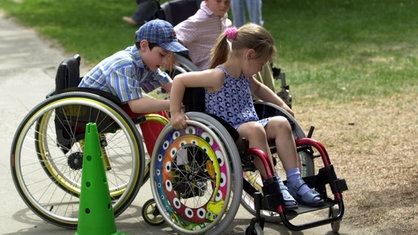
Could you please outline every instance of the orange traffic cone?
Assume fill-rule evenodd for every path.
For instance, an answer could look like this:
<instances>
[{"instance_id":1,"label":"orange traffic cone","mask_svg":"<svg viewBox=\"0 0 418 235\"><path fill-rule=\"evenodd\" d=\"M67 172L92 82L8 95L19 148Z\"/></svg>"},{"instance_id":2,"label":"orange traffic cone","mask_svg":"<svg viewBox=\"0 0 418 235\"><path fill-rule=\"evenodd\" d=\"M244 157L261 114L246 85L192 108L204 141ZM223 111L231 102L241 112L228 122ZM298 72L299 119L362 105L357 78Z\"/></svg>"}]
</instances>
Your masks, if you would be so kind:
<instances>
[{"instance_id":1,"label":"orange traffic cone","mask_svg":"<svg viewBox=\"0 0 418 235\"><path fill-rule=\"evenodd\" d=\"M126 233L116 232L116 227L112 205L106 176L104 166L100 145L97 127L95 123L88 123L86 127L85 140L85 146L83 159L82 178L78 223L77 231L74 235L121 235Z\"/></svg>"}]
</instances>

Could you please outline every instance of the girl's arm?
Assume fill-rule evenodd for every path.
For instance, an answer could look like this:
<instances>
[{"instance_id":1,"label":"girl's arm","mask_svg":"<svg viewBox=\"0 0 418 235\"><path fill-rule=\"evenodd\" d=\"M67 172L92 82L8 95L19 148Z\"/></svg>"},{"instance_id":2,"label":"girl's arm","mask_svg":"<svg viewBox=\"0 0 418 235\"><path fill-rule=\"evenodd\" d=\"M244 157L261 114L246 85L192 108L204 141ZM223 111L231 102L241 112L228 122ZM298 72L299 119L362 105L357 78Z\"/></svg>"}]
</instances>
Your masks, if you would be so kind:
<instances>
[{"instance_id":1,"label":"girl's arm","mask_svg":"<svg viewBox=\"0 0 418 235\"><path fill-rule=\"evenodd\" d=\"M257 80L256 80L254 76L250 78L250 83L253 94L257 96L261 100L275 104L281 107L287 111L287 112L293 116L294 116L294 113L286 103L268 87Z\"/></svg>"},{"instance_id":2,"label":"girl's arm","mask_svg":"<svg viewBox=\"0 0 418 235\"><path fill-rule=\"evenodd\" d=\"M182 129L186 127L186 116L182 113L181 106L182 101L184 96L185 89L188 87L200 87L205 88L209 90L217 90L223 85L223 81L224 77L220 77L219 75L223 76L223 72L218 69L210 69L208 70L193 72L183 73L178 75L173 79L173 83L171 88L170 97L170 108L171 120L172 124L175 129Z\"/></svg>"}]
</instances>

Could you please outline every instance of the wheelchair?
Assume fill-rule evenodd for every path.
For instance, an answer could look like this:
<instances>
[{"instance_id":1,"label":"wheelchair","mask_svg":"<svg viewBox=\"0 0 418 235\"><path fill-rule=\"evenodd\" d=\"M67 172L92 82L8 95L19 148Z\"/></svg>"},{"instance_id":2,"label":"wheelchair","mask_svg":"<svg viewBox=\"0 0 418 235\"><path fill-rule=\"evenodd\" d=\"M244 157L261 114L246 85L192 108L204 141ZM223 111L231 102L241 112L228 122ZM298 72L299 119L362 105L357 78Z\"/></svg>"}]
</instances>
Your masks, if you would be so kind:
<instances>
[{"instance_id":1,"label":"wheelchair","mask_svg":"<svg viewBox=\"0 0 418 235\"><path fill-rule=\"evenodd\" d=\"M255 216L246 230L246 234L262 234L265 222L281 222L290 229L297 231L330 223L333 231L338 232L340 224L344 211L342 192L348 189L345 180L337 177L324 146L319 142L311 138L313 130L306 136L296 121L281 108L271 104L262 102L254 103L258 114L262 118L280 115L286 117L291 125L299 155L302 162L302 174L305 181L309 186L316 189L326 201L325 205L318 208L307 207L300 204L297 210L288 211L284 210L284 202L274 175L274 168L281 165L276 162L274 166L270 165L267 155L258 148L249 148L245 140L240 140L236 130L220 119L204 113L200 101L204 100L203 91L199 89L186 89L184 104L189 118L187 128L183 130L174 130L170 123L166 125L160 134L156 142L151 160L150 178L152 192L156 203L157 211L172 228L181 234L221 234L232 223L239 207L241 205ZM320 210L325 210L329 212L323 219L311 221L303 224L296 224L289 221L299 215ZM259 173L252 162L256 158L261 159L269 177L263 184ZM321 160L323 166L315 175L315 159ZM330 188L332 195L328 193Z\"/></svg>"},{"instance_id":2,"label":"wheelchair","mask_svg":"<svg viewBox=\"0 0 418 235\"><path fill-rule=\"evenodd\" d=\"M11 172L14 183L19 194L23 200L32 211L46 221L59 226L73 229L77 227L79 202L81 183L85 128L87 123L92 122L97 124L109 189L115 216L120 215L133 201L139 189L148 178L149 172L149 157L159 133L168 122L168 115L164 112L145 114L140 115L132 113L128 106L110 94L96 89L77 88L81 79L79 69L81 57L76 55L62 61L59 65L55 80L55 89L47 95L45 100L29 111L18 127L12 142L11 151ZM179 55L178 60L186 62L174 67L173 74L190 71L190 64Z\"/></svg>"}]
</instances>

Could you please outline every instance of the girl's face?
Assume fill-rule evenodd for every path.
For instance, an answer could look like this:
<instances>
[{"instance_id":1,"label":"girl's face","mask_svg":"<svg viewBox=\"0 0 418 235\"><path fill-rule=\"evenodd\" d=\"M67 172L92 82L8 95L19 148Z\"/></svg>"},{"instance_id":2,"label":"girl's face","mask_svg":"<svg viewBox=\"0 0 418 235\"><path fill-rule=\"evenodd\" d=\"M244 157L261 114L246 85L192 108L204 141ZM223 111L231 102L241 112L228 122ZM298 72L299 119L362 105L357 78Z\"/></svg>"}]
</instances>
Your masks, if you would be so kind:
<instances>
[{"instance_id":1,"label":"girl's face","mask_svg":"<svg viewBox=\"0 0 418 235\"><path fill-rule=\"evenodd\" d=\"M141 40L141 57L144 63L151 71L155 72L161 66L165 66L167 62L168 56L172 54L172 52L166 50L159 46L155 46L151 49L149 49L149 46L147 41L143 40L142 42Z\"/></svg>"},{"instance_id":2,"label":"girl's face","mask_svg":"<svg viewBox=\"0 0 418 235\"><path fill-rule=\"evenodd\" d=\"M257 73L261 71L263 66L269 61L265 59L265 58L257 56L253 49L248 49L246 53L244 53L244 60L242 68L243 73L246 77L250 77Z\"/></svg>"}]
</instances>

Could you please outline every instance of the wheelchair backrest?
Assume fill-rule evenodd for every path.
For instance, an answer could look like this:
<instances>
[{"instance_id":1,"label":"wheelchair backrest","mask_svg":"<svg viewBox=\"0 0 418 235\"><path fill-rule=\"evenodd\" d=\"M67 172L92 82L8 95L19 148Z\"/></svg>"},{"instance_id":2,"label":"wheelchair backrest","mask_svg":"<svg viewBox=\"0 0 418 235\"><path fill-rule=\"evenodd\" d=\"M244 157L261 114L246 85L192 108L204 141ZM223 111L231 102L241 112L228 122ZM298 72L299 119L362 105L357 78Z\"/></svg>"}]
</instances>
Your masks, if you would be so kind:
<instances>
[{"instance_id":1,"label":"wheelchair backrest","mask_svg":"<svg viewBox=\"0 0 418 235\"><path fill-rule=\"evenodd\" d=\"M198 9L199 9L201 0L173 0L165 3L161 5L161 10L157 12L157 14L156 18L164 19L165 20L169 22L174 26L181 22L185 20L189 17L195 14Z\"/></svg>"},{"instance_id":2,"label":"wheelchair backrest","mask_svg":"<svg viewBox=\"0 0 418 235\"><path fill-rule=\"evenodd\" d=\"M81 59L80 55L77 54L73 56L73 57L63 60L59 65L55 79L55 93L59 93L59 92L68 88L70 88L77 87L81 80L80 73L80 68L79 70Z\"/></svg>"},{"instance_id":3,"label":"wheelchair backrest","mask_svg":"<svg viewBox=\"0 0 418 235\"><path fill-rule=\"evenodd\" d=\"M185 111L186 112L192 111L201 112L205 112L205 93L204 88L186 88L183 99L183 103Z\"/></svg>"},{"instance_id":4,"label":"wheelchair backrest","mask_svg":"<svg viewBox=\"0 0 418 235\"><path fill-rule=\"evenodd\" d=\"M206 113L205 110L205 92L204 88L186 88L183 99L183 103L185 111L185 112L189 112L192 111ZM234 140L238 140L239 136L238 132L235 130L236 129L224 120L214 115L210 114L207 114L214 118L218 121L223 125Z\"/></svg>"}]
</instances>

